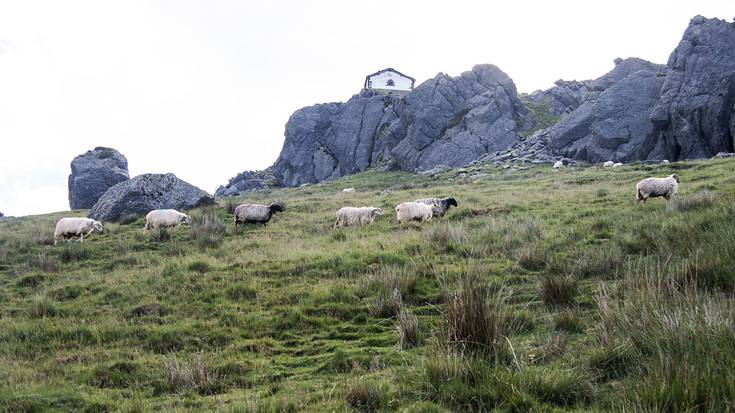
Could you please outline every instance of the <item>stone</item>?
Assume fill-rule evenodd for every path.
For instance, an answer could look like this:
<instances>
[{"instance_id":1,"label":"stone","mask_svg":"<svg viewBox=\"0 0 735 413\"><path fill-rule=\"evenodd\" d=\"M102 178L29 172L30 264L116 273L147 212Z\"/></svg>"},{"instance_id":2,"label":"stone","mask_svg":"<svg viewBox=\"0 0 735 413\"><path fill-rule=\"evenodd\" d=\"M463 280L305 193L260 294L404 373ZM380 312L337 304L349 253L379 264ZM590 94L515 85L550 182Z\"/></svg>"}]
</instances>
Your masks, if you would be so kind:
<instances>
[{"instance_id":1,"label":"stone","mask_svg":"<svg viewBox=\"0 0 735 413\"><path fill-rule=\"evenodd\" d=\"M68 178L68 196L71 209L90 209L108 189L118 183L128 180L129 176L127 159L115 149L103 147L97 147L74 158L71 163L71 173Z\"/></svg>"},{"instance_id":2,"label":"stone","mask_svg":"<svg viewBox=\"0 0 735 413\"><path fill-rule=\"evenodd\" d=\"M125 216L132 215L144 215L155 209L176 209L181 211L215 204L214 197L202 190L178 178L173 174L144 174L117 184L107 190L91 209L88 217L102 221L116 221Z\"/></svg>"}]
</instances>

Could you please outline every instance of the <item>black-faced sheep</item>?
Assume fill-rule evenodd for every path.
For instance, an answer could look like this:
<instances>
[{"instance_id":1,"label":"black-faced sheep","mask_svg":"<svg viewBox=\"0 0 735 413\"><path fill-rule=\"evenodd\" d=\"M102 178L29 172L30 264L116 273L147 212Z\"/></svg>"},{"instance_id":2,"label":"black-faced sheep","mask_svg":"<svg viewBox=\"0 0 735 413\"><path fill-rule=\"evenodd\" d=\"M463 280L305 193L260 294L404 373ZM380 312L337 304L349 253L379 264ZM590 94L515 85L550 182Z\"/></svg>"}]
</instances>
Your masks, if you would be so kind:
<instances>
[{"instance_id":1,"label":"black-faced sheep","mask_svg":"<svg viewBox=\"0 0 735 413\"><path fill-rule=\"evenodd\" d=\"M432 206L433 216L440 217L444 216L451 206L458 207L458 203L455 198L448 197L446 198L428 198L412 201L416 203L420 203Z\"/></svg>"},{"instance_id":2,"label":"black-faced sheep","mask_svg":"<svg viewBox=\"0 0 735 413\"><path fill-rule=\"evenodd\" d=\"M234 221L236 228L238 224L259 223L265 225L271 218L274 213L279 212L283 212L283 207L279 204L275 203L268 205L244 203L237 206L234 211Z\"/></svg>"},{"instance_id":3,"label":"black-faced sheep","mask_svg":"<svg viewBox=\"0 0 735 413\"><path fill-rule=\"evenodd\" d=\"M343 207L336 212L336 220L334 226L335 228L342 227L369 225L373 223L376 217L384 215L382 208L370 207Z\"/></svg>"},{"instance_id":4,"label":"black-faced sheep","mask_svg":"<svg viewBox=\"0 0 735 413\"><path fill-rule=\"evenodd\" d=\"M56 225L54 235L54 245L56 245L58 240L62 238L68 241L70 239L79 236L82 243L85 236L88 237L93 232L103 233L103 226L101 222L88 218L68 217L66 218L61 218Z\"/></svg>"},{"instance_id":5,"label":"black-faced sheep","mask_svg":"<svg viewBox=\"0 0 735 413\"><path fill-rule=\"evenodd\" d=\"M673 174L665 178L657 178L653 177L644 179L637 183L636 188L636 199L638 204L641 200L645 203L648 198L663 197L668 201L677 192L679 180L679 176L677 174Z\"/></svg>"},{"instance_id":6,"label":"black-faced sheep","mask_svg":"<svg viewBox=\"0 0 735 413\"><path fill-rule=\"evenodd\" d=\"M402 223L415 220L420 221L429 221L434 215L435 211L439 209L439 205L435 204L429 205L425 203L411 202L404 202L396 206L397 219L399 223Z\"/></svg>"},{"instance_id":7,"label":"black-faced sheep","mask_svg":"<svg viewBox=\"0 0 735 413\"><path fill-rule=\"evenodd\" d=\"M149 212L146 216L146 223L144 229L144 234L149 230L161 227L177 227L182 224L191 224L191 217L188 215L173 209L157 209Z\"/></svg>"}]
</instances>

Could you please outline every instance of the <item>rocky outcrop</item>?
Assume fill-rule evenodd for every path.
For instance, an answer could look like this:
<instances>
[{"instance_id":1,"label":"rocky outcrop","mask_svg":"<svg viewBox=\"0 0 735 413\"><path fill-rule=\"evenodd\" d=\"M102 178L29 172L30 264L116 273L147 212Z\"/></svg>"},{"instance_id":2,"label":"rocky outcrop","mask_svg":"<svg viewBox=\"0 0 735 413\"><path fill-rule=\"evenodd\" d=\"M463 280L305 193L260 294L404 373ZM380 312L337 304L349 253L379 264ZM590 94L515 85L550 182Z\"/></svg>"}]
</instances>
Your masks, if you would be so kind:
<instances>
[{"instance_id":1,"label":"rocky outcrop","mask_svg":"<svg viewBox=\"0 0 735 413\"><path fill-rule=\"evenodd\" d=\"M735 24L718 19L707 19L698 15L690 23L681 41L669 58L667 75L662 89L661 98L653 109L651 119L660 131L657 151L667 155L667 159L688 159L710 157L719 152L733 152L735 147Z\"/></svg>"},{"instance_id":2,"label":"rocky outcrop","mask_svg":"<svg viewBox=\"0 0 735 413\"><path fill-rule=\"evenodd\" d=\"M457 77L441 74L423 83L405 96L391 95L365 90L344 103L330 103L306 107L295 112L287 122L283 149L275 164L265 172L283 186L296 186L324 181L374 168L416 171L430 169L439 164L455 167L463 165L491 152L506 148L519 140L519 132L528 126L526 109L519 99L514 83L503 71L492 65L479 65ZM258 173L244 172L217 191L217 195L233 195L250 190L273 186L273 179L266 183Z\"/></svg>"},{"instance_id":3,"label":"rocky outcrop","mask_svg":"<svg viewBox=\"0 0 735 413\"><path fill-rule=\"evenodd\" d=\"M263 171L245 171L230 179L226 186L219 186L214 195L218 197L232 196L236 196L242 193L254 191L267 190L272 189L279 186L279 180L271 173L270 168Z\"/></svg>"},{"instance_id":4,"label":"rocky outcrop","mask_svg":"<svg viewBox=\"0 0 735 413\"><path fill-rule=\"evenodd\" d=\"M90 210L89 217L101 221L115 221L127 215L143 215L154 209L165 209L170 208L180 210L185 210L214 204L214 198L204 191L178 178L173 174L144 174L109 188Z\"/></svg>"},{"instance_id":5,"label":"rocky outcrop","mask_svg":"<svg viewBox=\"0 0 735 413\"><path fill-rule=\"evenodd\" d=\"M71 173L68 179L68 196L71 209L87 209L92 207L106 190L118 183L129 180L127 159L115 149L102 147L98 147L74 158L71 164Z\"/></svg>"},{"instance_id":6,"label":"rocky outcrop","mask_svg":"<svg viewBox=\"0 0 735 413\"><path fill-rule=\"evenodd\" d=\"M636 59L628 59L616 65L614 70L590 83L591 92L600 91L599 96L590 97L556 125L549 129L551 150L560 155L592 162L611 160L620 161L669 159L678 160L710 157L719 152L732 152L735 120L735 45L735 25L718 19L709 19L699 16L692 19L679 45L671 55L666 67Z\"/></svg>"}]
</instances>

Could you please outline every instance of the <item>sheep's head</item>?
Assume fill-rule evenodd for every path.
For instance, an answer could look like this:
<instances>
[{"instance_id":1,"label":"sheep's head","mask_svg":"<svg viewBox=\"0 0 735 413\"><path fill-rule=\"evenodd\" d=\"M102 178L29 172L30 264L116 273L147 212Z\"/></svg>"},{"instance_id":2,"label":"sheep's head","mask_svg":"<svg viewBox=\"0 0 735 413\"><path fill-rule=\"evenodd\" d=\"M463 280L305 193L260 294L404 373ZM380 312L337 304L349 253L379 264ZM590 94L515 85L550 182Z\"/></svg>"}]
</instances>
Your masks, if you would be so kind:
<instances>
[{"instance_id":1,"label":"sheep's head","mask_svg":"<svg viewBox=\"0 0 735 413\"><path fill-rule=\"evenodd\" d=\"M283 209L281 205L277 203L274 203L269 206L271 214L272 213L279 212L283 212Z\"/></svg>"},{"instance_id":2,"label":"sheep's head","mask_svg":"<svg viewBox=\"0 0 735 413\"><path fill-rule=\"evenodd\" d=\"M680 181L680 179L678 175L676 174L672 174L671 176L678 184Z\"/></svg>"},{"instance_id":3,"label":"sheep's head","mask_svg":"<svg viewBox=\"0 0 735 413\"><path fill-rule=\"evenodd\" d=\"M448 209L451 206L458 207L458 203L456 200L456 199L449 197L450 198L446 198L443 200L447 206Z\"/></svg>"},{"instance_id":4,"label":"sheep's head","mask_svg":"<svg viewBox=\"0 0 735 413\"><path fill-rule=\"evenodd\" d=\"M374 208L372 212L374 216L380 216L384 215L384 211L380 208Z\"/></svg>"},{"instance_id":5,"label":"sheep's head","mask_svg":"<svg viewBox=\"0 0 735 413\"><path fill-rule=\"evenodd\" d=\"M98 233L103 233L104 229L102 223L98 221L95 220L92 226L94 231Z\"/></svg>"},{"instance_id":6,"label":"sheep's head","mask_svg":"<svg viewBox=\"0 0 735 413\"><path fill-rule=\"evenodd\" d=\"M183 214L183 215L180 222L183 223L187 224L191 224L192 220L192 219L189 215Z\"/></svg>"}]
</instances>

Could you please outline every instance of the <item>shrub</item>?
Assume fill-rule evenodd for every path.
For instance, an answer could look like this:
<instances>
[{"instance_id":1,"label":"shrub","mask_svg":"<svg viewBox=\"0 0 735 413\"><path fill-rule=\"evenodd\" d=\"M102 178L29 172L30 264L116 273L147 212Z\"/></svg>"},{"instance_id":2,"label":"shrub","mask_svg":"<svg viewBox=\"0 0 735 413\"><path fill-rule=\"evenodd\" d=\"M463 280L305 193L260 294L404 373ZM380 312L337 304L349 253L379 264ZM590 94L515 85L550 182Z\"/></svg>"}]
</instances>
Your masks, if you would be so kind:
<instances>
[{"instance_id":1,"label":"shrub","mask_svg":"<svg viewBox=\"0 0 735 413\"><path fill-rule=\"evenodd\" d=\"M506 322L508 318L506 305L499 291L492 295L488 285L475 272L470 272L461 277L457 287L447 295L446 300L445 318L447 327L447 347L461 354L470 353L477 353L497 360L506 356L506 337L509 333Z\"/></svg>"},{"instance_id":2,"label":"shrub","mask_svg":"<svg viewBox=\"0 0 735 413\"><path fill-rule=\"evenodd\" d=\"M35 319L49 317L53 317L58 314L58 310L55 305L51 300L44 296L36 296L31 304L29 315L30 317Z\"/></svg>"},{"instance_id":3,"label":"shrub","mask_svg":"<svg viewBox=\"0 0 735 413\"><path fill-rule=\"evenodd\" d=\"M540 295L545 304L550 307L563 306L568 306L575 303L578 290L577 281L571 277L565 276L560 276L546 275L542 281Z\"/></svg>"},{"instance_id":4,"label":"shrub","mask_svg":"<svg viewBox=\"0 0 735 413\"><path fill-rule=\"evenodd\" d=\"M27 261L29 267L38 269L44 272L49 273L57 272L59 269L59 264L57 260L54 256L46 254L45 252L39 252L39 253L30 257Z\"/></svg>"},{"instance_id":5,"label":"shrub","mask_svg":"<svg viewBox=\"0 0 735 413\"><path fill-rule=\"evenodd\" d=\"M554 323L554 327L556 330L565 331L571 333L582 333L585 329L584 325L578 310L571 310L567 309L556 315Z\"/></svg>"},{"instance_id":6,"label":"shrub","mask_svg":"<svg viewBox=\"0 0 735 413\"><path fill-rule=\"evenodd\" d=\"M162 227L151 232L151 233L150 237L152 241L160 243L166 242L170 240L171 239L171 235L167 229Z\"/></svg>"},{"instance_id":7,"label":"shrub","mask_svg":"<svg viewBox=\"0 0 735 413\"><path fill-rule=\"evenodd\" d=\"M354 384L351 386L346 395L347 404L354 409L367 412L373 412L381 409L387 406L388 400L387 387L371 382L362 381Z\"/></svg>"},{"instance_id":8,"label":"shrub","mask_svg":"<svg viewBox=\"0 0 735 413\"><path fill-rule=\"evenodd\" d=\"M196 357L189 361L183 361L175 357L166 361L164 365L170 388L174 391L179 392L186 390L192 390L202 395L218 394L222 389L223 385L217 372L209 367L209 365L200 357Z\"/></svg>"},{"instance_id":9,"label":"shrub","mask_svg":"<svg viewBox=\"0 0 735 413\"><path fill-rule=\"evenodd\" d=\"M91 253L89 249L81 243L65 243L62 250L61 249L60 258L63 263L68 263L86 260L91 257Z\"/></svg>"},{"instance_id":10,"label":"shrub","mask_svg":"<svg viewBox=\"0 0 735 413\"><path fill-rule=\"evenodd\" d=\"M453 225L446 223L445 223L432 226L429 231L428 236L432 243L438 247L440 251L449 253L454 252L462 252L467 241L467 233L461 225Z\"/></svg>"},{"instance_id":11,"label":"shrub","mask_svg":"<svg viewBox=\"0 0 735 413\"><path fill-rule=\"evenodd\" d=\"M121 225L128 225L133 223L137 221L141 217L136 214L126 214L119 219L118 222Z\"/></svg>"},{"instance_id":12,"label":"shrub","mask_svg":"<svg viewBox=\"0 0 735 413\"><path fill-rule=\"evenodd\" d=\"M396 325L396 328L399 339L399 345L402 350L418 345L418 319L414 314L404 309L398 314Z\"/></svg>"},{"instance_id":13,"label":"shrub","mask_svg":"<svg viewBox=\"0 0 735 413\"><path fill-rule=\"evenodd\" d=\"M189 236L191 240L196 241L199 246L203 248L215 248L220 246L224 239L226 232L226 226L224 220L215 214L213 210L207 210L199 217L193 217Z\"/></svg>"},{"instance_id":14,"label":"shrub","mask_svg":"<svg viewBox=\"0 0 735 413\"><path fill-rule=\"evenodd\" d=\"M371 316L379 318L389 318L394 317L399 314L402 306L402 298L399 290L397 289L389 290L385 289L380 291L376 297L369 303L369 312Z\"/></svg>"},{"instance_id":15,"label":"shrub","mask_svg":"<svg viewBox=\"0 0 735 413\"><path fill-rule=\"evenodd\" d=\"M677 195L670 201L667 204L667 209L673 211L682 211L680 212L693 211L710 207L716 203L719 199L719 195L716 193L706 189L704 190L693 194L689 194L681 196Z\"/></svg>"},{"instance_id":16,"label":"shrub","mask_svg":"<svg viewBox=\"0 0 735 413\"><path fill-rule=\"evenodd\" d=\"M189 263L187 267L189 269L188 270L202 274L209 272L211 270L211 266L207 262L199 260Z\"/></svg>"}]
</instances>

